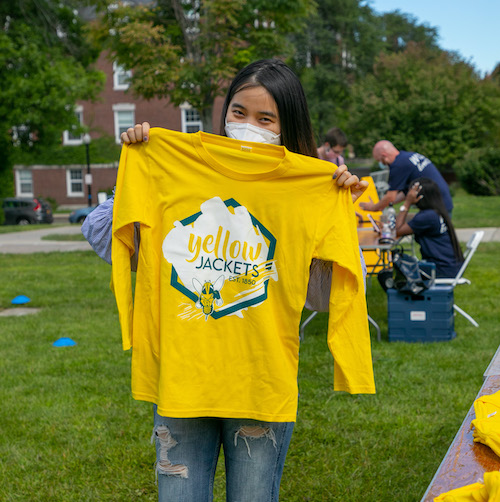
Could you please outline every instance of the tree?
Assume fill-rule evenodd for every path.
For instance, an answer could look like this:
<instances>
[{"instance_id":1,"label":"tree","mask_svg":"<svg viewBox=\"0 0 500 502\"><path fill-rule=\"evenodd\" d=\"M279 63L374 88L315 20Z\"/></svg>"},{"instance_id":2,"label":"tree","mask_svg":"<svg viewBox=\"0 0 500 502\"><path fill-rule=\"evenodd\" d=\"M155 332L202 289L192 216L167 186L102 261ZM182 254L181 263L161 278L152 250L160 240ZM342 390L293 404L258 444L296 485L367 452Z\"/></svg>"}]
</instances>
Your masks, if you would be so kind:
<instances>
[{"instance_id":1,"label":"tree","mask_svg":"<svg viewBox=\"0 0 500 502\"><path fill-rule=\"evenodd\" d=\"M419 25L414 17L398 11L381 15L376 14L371 7L358 0L318 0L317 12L311 15L303 32L293 37L297 52L292 64L303 82L310 107L313 124L317 132L322 135L330 128L335 125L345 129L348 125L349 109L352 84L373 72L373 66L379 54L383 52L400 52L412 41L417 41L433 48L437 47L437 30L426 25Z\"/></svg>"},{"instance_id":2,"label":"tree","mask_svg":"<svg viewBox=\"0 0 500 502\"><path fill-rule=\"evenodd\" d=\"M333 125L343 127L347 119L347 106L349 99L350 87L357 77L370 69L377 53L383 47L374 26L375 18L370 7L360 5L359 0L319 0L317 12L311 14L306 25L306 29L291 37L296 48L296 53L290 63L301 79L307 96L313 125L319 139Z\"/></svg>"},{"instance_id":3,"label":"tree","mask_svg":"<svg viewBox=\"0 0 500 502\"><path fill-rule=\"evenodd\" d=\"M350 128L358 154L371 155L371 150L376 140L389 139L400 149L418 151L430 158L441 170L450 170L456 160L462 157L468 149L496 144L500 138L500 87L489 79L481 80L474 68L453 53L430 49L420 44L410 43L403 52L380 55L372 74L353 85L353 101L350 110Z\"/></svg>"},{"instance_id":4,"label":"tree","mask_svg":"<svg viewBox=\"0 0 500 502\"><path fill-rule=\"evenodd\" d=\"M0 7L0 80L2 84L0 88L0 146L2 153L0 157L0 196L12 193L11 155L13 146L13 137L20 147L36 148L59 141L63 130L77 125L74 109L75 102L79 99L88 99L94 96L102 79L100 73L86 70L97 54L85 40L82 23L71 1L63 3L53 0L21 0L16 2L1 2Z\"/></svg>"},{"instance_id":5,"label":"tree","mask_svg":"<svg viewBox=\"0 0 500 502\"><path fill-rule=\"evenodd\" d=\"M384 45L384 52L393 53L401 52L407 48L410 43L417 43L429 49L437 49L438 32L437 28L429 26L425 23L419 25L416 18L410 14L395 10L395 11L384 13L377 19L378 30L381 34Z\"/></svg>"},{"instance_id":6,"label":"tree","mask_svg":"<svg viewBox=\"0 0 500 502\"><path fill-rule=\"evenodd\" d=\"M103 12L94 32L96 37L108 47L112 58L125 67L133 70L131 88L134 93L147 99L155 97L169 99L176 107L186 101L200 113L205 131L211 132L214 99L218 96L224 95L232 78L238 70L253 60L263 57L284 57L292 53L292 47L285 36L292 32L299 30L313 7L313 0L248 0L244 2L231 0L159 0L143 6L111 3Z\"/></svg>"}]
</instances>

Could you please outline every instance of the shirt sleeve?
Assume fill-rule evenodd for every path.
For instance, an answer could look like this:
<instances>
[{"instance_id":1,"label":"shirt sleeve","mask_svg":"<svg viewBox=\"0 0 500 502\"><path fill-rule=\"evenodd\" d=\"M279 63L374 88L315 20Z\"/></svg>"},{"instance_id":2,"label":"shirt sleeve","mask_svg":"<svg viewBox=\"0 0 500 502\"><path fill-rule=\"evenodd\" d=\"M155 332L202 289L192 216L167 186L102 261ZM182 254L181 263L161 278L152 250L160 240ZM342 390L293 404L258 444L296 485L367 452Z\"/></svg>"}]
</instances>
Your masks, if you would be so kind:
<instances>
[{"instance_id":1,"label":"shirt sleeve","mask_svg":"<svg viewBox=\"0 0 500 502\"><path fill-rule=\"evenodd\" d=\"M363 275L360 256L355 214L350 193L333 185L327 197L327 203L321 219L317 231L315 257L332 262L332 276L329 305L328 344L334 359L334 389L351 393L375 393L371 348Z\"/></svg>"},{"instance_id":2,"label":"shirt sleeve","mask_svg":"<svg viewBox=\"0 0 500 502\"><path fill-rule=\"evenodd\" d=\"M86 217L81 228L82 233L91 246L99 257L111 264L112 221L113 211L114 195L101 204Z\"/></svg>"},{"instance_id":3,"label":"shirt sleeve","mask_svg":"<svg viewBox=\"0 0 500 502\"><path fill-rule=\"evenodd\" d=\"M437 218L437 214L432 210L425 210L417 213L412 219L408 221L408 224L415 234L416 235L420 235L426 233L430 235L434 233L436 229L436 225L438 222Z\"/></svg>"},{"instance_id":4,"label":"shirt sleeve","mask_svg":"<svg viewBox=\"0 0 500 502\"><path fill-rule=\"evenodd\" d=\"M111 287L114 293L117 305L122 334L123 349L127 350L132 347L132 328L133 306L130 260L135 251L134 240L134 223L137 222L149 226L147 196L149 192L149 167L146 148L151 148L151 145L140 144L131 146L124 145L120 159L115 196L113 207L112 240L111 252L112 262L112 276Z\"/></svg>"}]
</instances>

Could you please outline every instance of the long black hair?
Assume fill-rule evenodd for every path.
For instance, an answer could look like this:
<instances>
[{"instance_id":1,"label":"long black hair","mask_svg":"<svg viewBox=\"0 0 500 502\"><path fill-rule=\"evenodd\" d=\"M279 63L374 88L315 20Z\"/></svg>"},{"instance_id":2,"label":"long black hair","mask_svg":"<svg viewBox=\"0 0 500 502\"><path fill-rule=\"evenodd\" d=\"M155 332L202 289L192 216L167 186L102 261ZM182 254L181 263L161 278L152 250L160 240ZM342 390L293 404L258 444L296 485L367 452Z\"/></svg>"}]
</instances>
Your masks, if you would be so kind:
<instances>
[{"instance_id":1,"label":"long black hair","mask_svg":"<svg viewBox=\"0 0 500 502\"><path fill-rule=\"evenodd\" d=\"M261 86L265 88L276 102L281 126L281 142L290 151L310 156L317 157L317 150L312 128L307 102L303 88L296 74L284 63L277 59L263 59L251 63L237 73L228 90L221 114L220 134L225 135L224 126L229 104L237 92L245 88Z\"/></svg>"},{"instance_id":2,"label":"long black hair","mask_svg":"<svg viewBox=\"0 0 500 502\"><path fill-rule=\"evenodd\" d=\"M413 183L419 183L421 187L419 194L424 196L415 204L420 210L428 209L432 209L442 217L446 224L456 259L462 263L464 259L463 254L457 238L455 230L448 212L443 201L439 187L433 180L424 177L413 180Z\"/></svg>"}]
</instances>

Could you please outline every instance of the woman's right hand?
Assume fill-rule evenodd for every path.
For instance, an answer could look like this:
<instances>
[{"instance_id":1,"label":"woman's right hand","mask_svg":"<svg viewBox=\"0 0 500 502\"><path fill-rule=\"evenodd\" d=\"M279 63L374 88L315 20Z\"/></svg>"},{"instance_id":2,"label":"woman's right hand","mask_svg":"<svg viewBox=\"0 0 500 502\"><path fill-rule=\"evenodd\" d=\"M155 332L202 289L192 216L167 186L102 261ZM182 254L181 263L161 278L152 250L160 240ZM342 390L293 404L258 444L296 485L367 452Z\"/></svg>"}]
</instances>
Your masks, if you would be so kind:
<instances>
[{"instance_id":1,"label":"woman's right hand","mask_svg":"<svg viewBox=\"0 0 500 502\"><path fill-rule=\"evenodd\" d=\"M422 187L421 186L419 182L415 182L408 191L408 192L405 199L408 208L412 205L417 203L417 202L423 198L423 197L424 196L419 193Z\"/></svg>"},{"instance_id":2,"label":"woman's right hand","mask_svg":"<svg viewBox=\"0 0 500 502\"><path fill-rule=\"evenodd\" d=\"M129 128L126 132L121 133L121 139L122 143L126 144L144 142L148 142L149 136L150 125L148 122L144 122L141 124L136 124L133 128Z\"/></svg>"}]
</instances>

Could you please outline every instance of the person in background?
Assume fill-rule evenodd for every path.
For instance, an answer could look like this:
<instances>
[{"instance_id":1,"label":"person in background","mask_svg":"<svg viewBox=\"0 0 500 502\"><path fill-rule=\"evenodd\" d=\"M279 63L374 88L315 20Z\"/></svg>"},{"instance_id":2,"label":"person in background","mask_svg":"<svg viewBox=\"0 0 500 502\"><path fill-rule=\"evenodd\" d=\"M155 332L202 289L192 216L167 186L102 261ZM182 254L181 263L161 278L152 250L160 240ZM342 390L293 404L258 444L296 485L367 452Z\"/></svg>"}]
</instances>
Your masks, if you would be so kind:
<instances>
[{"instance_id":1,"label":"person in background","mask_svg":"<svg viewBox=\"0 0 500 502\"><path fill-rule=\"evenodd\" d=\"M400 208L396 221L396 231L398 236L414 234L417 242L420 246L422 258L436 264L436 277L455 277L462 264L464 259L451 219L443 201L439 187L434 181L428 178L417 178L413 183L406 196L404 204ZM409 209L413 204L420 210L412 219L407 218Z\"/></svg>"},{"instance_id":2,"label":"person in background","mask_svg":"<svg viewBox=\"0 0 500 502\"><path fill-rule=\"evenodd\" d=\"M339 166L344 165L344 160L343 153L348 143L346 134L341 129L334 127L329 130L326 134L322 145L317 149L318 159L329 161Z\"/></svg>"},{"instance_id":3,"label":"person in background","mask_svg":"<svg viewBox=\"0 0 500 502\"><path fill-rule=\"evenodd\" d=\"M418 153L399 150L389 141L383 140L376 143L373 149L373 157L380 165L382 169L389 167L389 189L379 202L375 203L373 201L360 203L360 207L367 211L381 211L391 203L398 203L405 199L405 195L414 180L420 177L425 177L431 179L437 184L443 200L444 205L450 216L453 208L452 200L448 185L439 171L436 167L429 159Z\"/></svg>"}]
</instances>

